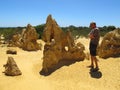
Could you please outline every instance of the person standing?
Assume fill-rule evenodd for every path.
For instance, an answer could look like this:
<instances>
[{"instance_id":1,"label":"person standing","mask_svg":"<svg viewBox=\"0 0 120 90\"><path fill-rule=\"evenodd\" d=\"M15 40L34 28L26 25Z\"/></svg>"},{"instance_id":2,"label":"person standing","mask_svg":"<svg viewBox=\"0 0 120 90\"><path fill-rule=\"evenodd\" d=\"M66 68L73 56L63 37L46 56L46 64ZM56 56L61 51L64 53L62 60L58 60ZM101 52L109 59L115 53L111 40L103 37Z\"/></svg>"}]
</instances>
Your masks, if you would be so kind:
<instances>
[{"instance_id":1,"label":"person standing","mask_svg":"<svg viewBox=\"0 0 120 90\"><path fill-rule=\"evenodd\" d=\"M90 42L89 47L91 58L91 65L88 67L91 67L94 71L98 71L99 69L98 63L98 59L96 58L97 52L97 45L98 47L100 37L99 30L96 26L96 23L95 22L91 22L89 27L91 28L91 32L89 34ZM95 63L95 67L94 65Z\"/></svg>"}]
</instances>

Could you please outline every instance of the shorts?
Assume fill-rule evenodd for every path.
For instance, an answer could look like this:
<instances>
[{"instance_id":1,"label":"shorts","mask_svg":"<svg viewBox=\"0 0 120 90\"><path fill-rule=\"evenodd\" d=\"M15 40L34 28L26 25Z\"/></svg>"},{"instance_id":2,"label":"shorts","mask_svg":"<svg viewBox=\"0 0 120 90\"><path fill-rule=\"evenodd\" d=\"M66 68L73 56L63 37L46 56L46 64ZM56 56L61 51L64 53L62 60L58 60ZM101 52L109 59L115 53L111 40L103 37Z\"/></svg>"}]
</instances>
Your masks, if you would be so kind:
<instances>
[{"instance_id":1,"label":"shorts","mask_svg":"<svg viewBox=\"0 0 120 90\"><path fill-rule=\"evenodd\" d=\"M97 53L97 45L91 42L90 43L89 49L90 51L90 55L92 56L96 56L97 55L96 51Z\"/></svg>"}]
</instances>

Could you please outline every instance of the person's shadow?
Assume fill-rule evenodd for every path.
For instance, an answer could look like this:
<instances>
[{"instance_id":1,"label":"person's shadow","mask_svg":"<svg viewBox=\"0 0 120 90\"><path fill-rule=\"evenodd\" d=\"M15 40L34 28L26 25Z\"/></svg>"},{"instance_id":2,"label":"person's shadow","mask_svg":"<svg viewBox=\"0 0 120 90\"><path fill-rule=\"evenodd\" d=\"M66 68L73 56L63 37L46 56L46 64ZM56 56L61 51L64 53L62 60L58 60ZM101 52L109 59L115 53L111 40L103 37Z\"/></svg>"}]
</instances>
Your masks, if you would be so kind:
<instances>
[{"instance_id":1,"label":"person's shadow","mask_svg":"<svg viewBox=\"0 0 120 90\"><path fill-rule=\"evenodd\" d=\"M102 77L102 75L101 71L95 71L92 69L91 68L89 74L90 74L92 78L97 78L98 79Z\"/></svg>"}]
</instances>

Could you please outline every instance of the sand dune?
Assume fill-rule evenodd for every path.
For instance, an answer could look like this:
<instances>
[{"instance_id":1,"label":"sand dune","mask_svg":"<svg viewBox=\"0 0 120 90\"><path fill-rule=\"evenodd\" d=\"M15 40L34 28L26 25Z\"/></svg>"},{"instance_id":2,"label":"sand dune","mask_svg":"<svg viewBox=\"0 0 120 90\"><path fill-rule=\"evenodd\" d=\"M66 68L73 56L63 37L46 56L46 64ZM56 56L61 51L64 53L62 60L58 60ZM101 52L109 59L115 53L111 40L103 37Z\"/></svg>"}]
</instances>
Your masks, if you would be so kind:
<instances>
[{"instance_id":1,"label":"sand dune","mask_svg":"<svg viewBox=\"0 0 120 90\"><path fill-rule=\"evenodd\" d=\"M4 46L1 46L0 49L0 72L1 70L0 77L0 90L120 90L120 57L114 58L102 59L98 57L99 59L99 61L100 71L96 73L91 73L89 68L86 67L90 64L90 60L85 59L84 61L76 62L68 66L64 66L53 72L51 75L47 76L40 75L39 73L42 67L42 62L43 52L43 48L42 50L30 52L24 51L16 47L14 47L17 51L17 55L12 55L6 54L6 49L7 51L8 47ZM16 62L19 68L22 72L22 75L20 76L11 77L9 76L5 76L4 73L1 73L5 70L4 69L3 65L6 64L6 63L8 56L12 56ZM86 49L85 52L88 52L88 48L89 40L85 38L79 38L76 42L80 41L80 42L84 44ZM44 44L40 39L40 41L43 45ZM13 47L9 47L9 48L13 48Z\"/></svg>"}]
</instances>

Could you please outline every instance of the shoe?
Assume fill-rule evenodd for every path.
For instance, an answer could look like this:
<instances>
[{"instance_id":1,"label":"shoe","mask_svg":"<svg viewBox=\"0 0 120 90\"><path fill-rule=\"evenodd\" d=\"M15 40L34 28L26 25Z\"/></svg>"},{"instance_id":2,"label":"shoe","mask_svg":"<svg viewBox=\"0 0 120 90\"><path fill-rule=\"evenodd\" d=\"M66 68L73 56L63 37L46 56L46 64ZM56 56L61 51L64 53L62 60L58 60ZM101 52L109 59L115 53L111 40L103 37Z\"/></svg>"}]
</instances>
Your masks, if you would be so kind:
<instances>
[{"instance_id":1,"label":"shoe","mask_svg":"<svg viewBox=\"0 0 120 90\"><path fill-rule=\"evenodd\" d=\"M95 68L91 71L96 72L99 70L98 66L97 68Z\"/></svg>"}]
</instances>

